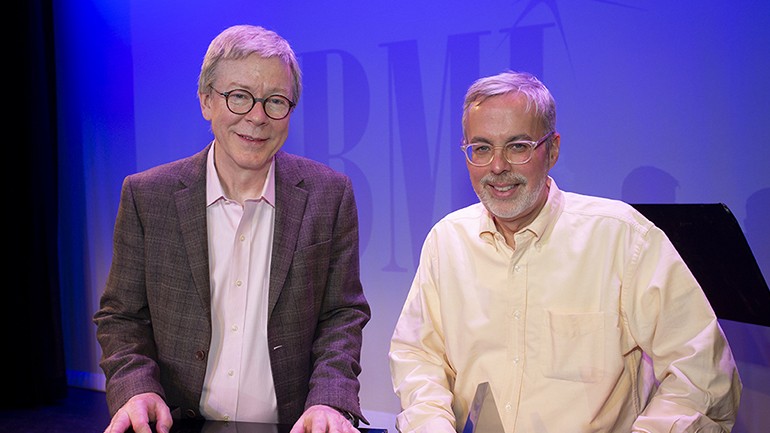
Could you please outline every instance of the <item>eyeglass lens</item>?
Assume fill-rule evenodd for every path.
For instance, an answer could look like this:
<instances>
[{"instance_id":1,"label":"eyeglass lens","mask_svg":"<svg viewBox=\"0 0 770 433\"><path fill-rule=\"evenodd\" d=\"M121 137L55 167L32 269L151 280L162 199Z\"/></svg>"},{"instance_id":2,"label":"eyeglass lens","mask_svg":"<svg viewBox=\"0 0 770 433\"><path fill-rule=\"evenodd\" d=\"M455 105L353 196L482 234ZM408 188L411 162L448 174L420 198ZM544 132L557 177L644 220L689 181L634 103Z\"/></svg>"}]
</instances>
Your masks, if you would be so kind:
<instances>
[{"instance_id":1,"label":"eyeglass lens","mask_svg":"<svg viewBox=\"0 0 770 433\"><path fill-rule=\"evenodd\" d=\"M285 118L289 113L292 107L291 101L287 98L281 95L271 95L265 98L255 98L250 92L240 89L236 89L225 93L226 100L228 108L235 114L245 114L251 111L251 110L257 102L261 102L264 110L267 116L273 119L278 120Z\"/></svg>"},{"instance_id":2,"label":"eyeglass lens","mask_svg":"<svg viewBox=\"0 0 770 433\"><path fill-rule=\"evenodd\" d=\"M528 162L531 157L534 147L530 142L513 142L505 145L503 149L503 156L509 163L516 164L520 164ZM465 147L466 156L472 164L481 165L485 165L490 163L494 157L495 149L493 146L486 144L472 144Z\"/></svg>"}]
</instances>

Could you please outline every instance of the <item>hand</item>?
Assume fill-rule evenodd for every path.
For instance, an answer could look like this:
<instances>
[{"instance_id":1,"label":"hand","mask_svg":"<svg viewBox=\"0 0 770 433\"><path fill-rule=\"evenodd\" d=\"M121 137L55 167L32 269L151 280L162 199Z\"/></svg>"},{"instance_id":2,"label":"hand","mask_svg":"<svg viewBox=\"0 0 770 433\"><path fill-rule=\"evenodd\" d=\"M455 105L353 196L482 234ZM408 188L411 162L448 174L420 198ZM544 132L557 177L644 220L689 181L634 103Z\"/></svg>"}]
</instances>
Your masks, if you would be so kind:
<instances>
[{"instance_id":1,"label":"hand","mask_svg":"<svg viewBox=\"0 0 770 433\"><path fill-rule=\"evenodd\" d=\"M307 409L294 425L289 433L359 433L359 430L354 427L340 412L330 406L320 405L314 405Z\"/></svg>"},{"instance_id":2,"label":"hand","mask_svg":"<svg viewBox=\"0 0 770 433\"><path fill-rule=\"evenodd\" d=\"M152 433L149 422L156 422L156 431L159 433L168 433L173 422L171 417L170 410L162 398L157 393L142 393L132 397L116 412L104 433L124 433L129 427L133 428L135 433Z\"/></svg>"}]
</instances>

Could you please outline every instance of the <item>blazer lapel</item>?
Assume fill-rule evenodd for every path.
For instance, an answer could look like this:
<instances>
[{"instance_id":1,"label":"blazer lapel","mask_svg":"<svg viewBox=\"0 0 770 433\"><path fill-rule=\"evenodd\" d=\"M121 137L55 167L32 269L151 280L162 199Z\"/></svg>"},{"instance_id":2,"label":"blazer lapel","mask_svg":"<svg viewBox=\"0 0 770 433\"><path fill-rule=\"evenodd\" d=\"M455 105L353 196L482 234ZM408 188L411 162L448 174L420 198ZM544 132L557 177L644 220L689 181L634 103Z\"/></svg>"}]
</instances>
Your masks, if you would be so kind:
<instances>
[{"instance_id":1,"label":"blazer lapel","mask_svg":"<svg viewBox=\"0 0 770 433\"><path fill-rule=\"evenodd\" d=\"M268 299L268 318L272 313L283 287L291 264L304 214L307 200L307 191L301 187L302 180L302 174L294 159L283 151L279 151L275 156L276 160L276 171L275 175L276 187L276 217L270 275L270 283Z\"/></svg>"},{"instance_id":2,"label":"blazer lapel","mask_svg":"<svg viewBox=\"0 0 770 433\"><path fill-rule=\"evenodd\" d=\"M175 194L175 198L180 229L191 269L194 283L202 304L208 316L210 317L210 292L206 206L206 164L209 145L205 149L189 159L189 164L183 166L179 172L179 178L183 186Z\"/></svg>"}]
</instances>

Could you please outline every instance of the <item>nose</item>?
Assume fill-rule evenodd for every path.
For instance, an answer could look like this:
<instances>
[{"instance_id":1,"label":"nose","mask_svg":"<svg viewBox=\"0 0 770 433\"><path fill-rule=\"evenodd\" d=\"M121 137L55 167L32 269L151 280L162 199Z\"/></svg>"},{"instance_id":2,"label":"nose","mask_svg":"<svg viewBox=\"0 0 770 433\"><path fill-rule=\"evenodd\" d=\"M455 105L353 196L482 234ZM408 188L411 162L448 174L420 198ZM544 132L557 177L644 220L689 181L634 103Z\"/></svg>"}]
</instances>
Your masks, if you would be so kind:
<instances>
[{"instance_id":1,"label":"nose","mask_svg":"<svg viewBox=\"0 0 770 433\"><path fill-rule=\"evenodd\" d=\"M509 170L511 165L505 157L504 152L504 148L500 147L495 147L494 150L495 154L490 163L490 170L494 173L498 174Z\"/></svg>"},{"instance_id":2,"label":"nose","mask_svg":"<svg viewBox=\"0 0 770 433\"><path fill-rule=\"evenodd\" d=\"M250 111L244 115L246 119L256 123L262 123L266 122L270 118L266 115L263 104L260 102L256 102Z\"/></svg>"}]
</instances>

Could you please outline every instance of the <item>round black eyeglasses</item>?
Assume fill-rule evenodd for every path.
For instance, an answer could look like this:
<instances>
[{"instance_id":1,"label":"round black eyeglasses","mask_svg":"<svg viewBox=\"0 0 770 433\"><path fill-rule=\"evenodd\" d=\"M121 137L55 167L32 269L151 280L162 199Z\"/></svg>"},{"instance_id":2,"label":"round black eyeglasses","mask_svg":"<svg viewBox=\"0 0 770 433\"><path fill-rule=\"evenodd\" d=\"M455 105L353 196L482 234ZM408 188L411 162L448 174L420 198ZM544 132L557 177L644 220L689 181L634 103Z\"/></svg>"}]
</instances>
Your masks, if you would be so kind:
<instances>
[{"instance_id":1,"label":"round black eyeglasses","mask_svg":"<svg viewBox=\"0 0 770 433\"><path fill-rule=\"evenodd\" d=\"M228 109L234 114L243 115L249 113L258 102L261 104L266 115L270 118L276 120L280 120L287 117L296 104L283 95L277 94L270 95L264 98L256 98L249 92L243 89L236 89L224 92L220 92L212 86L208 86L214 91L225 98Z\"/></svg>"}]
</instances>

